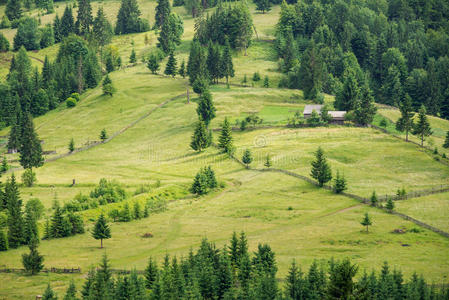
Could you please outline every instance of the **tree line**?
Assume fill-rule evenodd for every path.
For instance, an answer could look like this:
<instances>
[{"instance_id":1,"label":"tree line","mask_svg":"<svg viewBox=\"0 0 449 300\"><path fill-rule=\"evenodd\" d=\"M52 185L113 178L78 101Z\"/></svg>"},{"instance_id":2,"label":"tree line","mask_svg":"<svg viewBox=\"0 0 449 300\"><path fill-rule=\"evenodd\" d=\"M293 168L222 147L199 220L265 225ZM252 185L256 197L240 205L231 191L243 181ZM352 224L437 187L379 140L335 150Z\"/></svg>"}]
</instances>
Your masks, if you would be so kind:
<instances>
[{"instance_id":1,"label":"tree line","mask_svg":"<svg viewBox=\"0 0 449 300\"><path fill-rule=\"evenodd\" d=\"M348 259L338 260L331 259L327 263L314 261L305 272L294 260L291 264L282 288L276 277L278 269L275 254L268 244L260 244L252 254L248 249L248 241L244 232L238 235L235 232L227 245L220 249L215 244L204 239L196 251L191 250L187 256L181 258L166 256L160 266L152 257L149 260L143 276L134 271L127 275L116 277L112 275L110 262L105 254L98 267L90 270L79 292L72 280L63 299L259 299L283 299L288 300L311 299L411 299L435 300L447 299L449 292L448 287L438 288L428 284L423 276L413 274L409 280L405 280L401 271L396 269L392 270L386 261L381 267L380 272L359 271L359 267ZM43 299L57 299L57 296L49 284L43 294Z\"/></svg>"},{"instance_id":2,"label":"tree line","mask_svg":"<svg viewBox=\"0 0 449 300\"><path fill-rule=\"evenodd\" d=\"M449 119L449 95L447 83L449 76L449 36L448 32L449 6L447 1L437 0L431 1L395 0L371 1L354 1L350 2L339 0L330 2L324 1L303 2L291 4L283 3L276 31L276 49L281 60L280 69L286 74L280 86L304 89L305 98L319 101L321 92L336 95L335 107L339 110L354 110L360 98L371 91L376 102L396 106L400 106L403 101L410 96L412 109L416 112L424 104L428 113Z\"/></svg>"}]
</instances>

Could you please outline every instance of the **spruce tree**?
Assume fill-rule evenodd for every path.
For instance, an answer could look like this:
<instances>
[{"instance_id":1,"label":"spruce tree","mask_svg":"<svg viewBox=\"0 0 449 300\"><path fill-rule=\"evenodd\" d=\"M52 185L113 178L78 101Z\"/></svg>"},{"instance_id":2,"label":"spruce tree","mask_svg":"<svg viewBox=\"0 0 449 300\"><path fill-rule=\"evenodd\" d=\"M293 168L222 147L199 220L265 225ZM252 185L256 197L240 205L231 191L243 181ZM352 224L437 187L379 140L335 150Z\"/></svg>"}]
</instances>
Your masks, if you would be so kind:
<instances>
[{"instance_id":1,"label":"spruce tree","mask_svg":"<svg viewBox=\"0 0 449 300\"><path fill-rule=\"evenodd\" d=\"M48 284L46 289L42 297L42 300L56 300L58 299L56 295L52 289L50 285L51 284Z\"/></svg>"},{"instance_id":2,"label":"spruce tree","mask_svg":"<svg viewBox=\"0 0 449 300\"><path fill-rule=\"evenodd\" d=\"M222 58L221 57L220 49L217 43L212 43L212 41L209 41L208 46L206 64L208 69L208 73L212 82L218 83L218 80L224 72L224 70L221 70L222 66L221 65Z\"/></svg>"},{"instance_id":3,"label":"spruce tree","mask_svg":"<svg viewBox=\"0 0 449 300\"><path fill-rule=\"evenodd\" d=\"M270 87L269 80L268 76L266 76L264 77L264 81L263 85L265 88L269 88Z\"/></svg>"},{"instance_id":4,"label":"spruce tree","mask_svg":"<svg viewBox=\"0 0 449 300\"><path fill-rule=\"evenodd\" d=\"M142 28L142 21L139 17L141 14L136 0L122 0L120 8L117 16L117 20L115 30L115 34L124 34L137 32L141 32L143 28Z\"/></svg>"},{"instance_id":5,"label":"spruce tree","mask_svg":"<svg viewBox=\"0 0 449 300\"><path fill-rule=\"evenodd\" d=\"M100 7L97 12L97 14L94 20L93 21L92 31L93 37L100 47L102 47L110 43L111 40L113 35L113 30L111 25L106 17L104 13L103 7Z\"/></svg>"},{"instance_id":6,"label":"spruce tree","mask_svg":"<svg viewBox=\"0 0 449 300\"><path fill-rule=\"evenodd\" d=\"M273 165L272 164L271 158L269 154L267 154L266 159L264 165L265 167L269 168Z\"/></svg>"},{"instance_id":7,"label":"spruce tree","mask_svg":"<svg viewBox=\"0 0 449 300\"><path fill-rule=\"evenodd\" d=\"M443 147L447 149L448 147L449 149L449 131L447 131L445 140L443 146Z\"/></svg>"},{"instance_id":8,"label":"spruce tree","mask_svg":"<svg viewBox=\"0 0 449 300\"><path fill-rule=\"evenodd\" d=\"M37 250L38 242L37 237L34 237L29 246L30 252L29 254L23 254L22 257L22 261L25 271L31 275L34 275L38 273L42 270L44 266L43 263L44 259L42 255L41 256Z\"/></svg>"},{"instance_id":9,"label":"spruce tree","mask_svg":"<svg viewBox=\"0 0 449 300\"><path fill-rule=\"evenodd\" d=\"M63 300L76 300L78 299L76 295L77 293L76 287L74 282L73 279L72 279L64 297Z\"/></svg>"},{"instance_id":10,"label":"spruce tree","mask_svg":"<svg viewBox=\"0 0 449 300\"><path fill-rule=\"evenodd\" d=\"M357 80L355 76L355 71L350 68L345 71L346 76L344 78L343 86L338 92L336 96L334 106L339 110L343 111L347 111L354 110L356 106L356 102L359 96L359 85Z\"/></svg>"},{"instance_id":11,"label":"spruce tree","mask_svg":"<svg viewBox=\"0 0 449 300\"><path fill-rule=\"evenodd\" d=\"M366 226L366 232L370 231L369 230L369 226L373 225L372 224L371 218L370 218L368 213L365 213L364 217L360 224L363 226Z\"/></svg>"},{"instance_id":12,"label":"spruce tree","mask_svg":"<svg viewBox=\"0 0 449 300\"><path fill-rule=\"evenodd\" d=\"M0 251L7 251L9 248L8 239L6 233L5 234L4 230L0 230Z\"/></svg>"},{"instance_id":13,"label":"spruce tree","mask_svg":"<svg viewBox=\"0 0 449 300\"><path fill-rule=\"evenodd\" d=\"M206 177L207 180L207 184L210 189L213 189L217 187L218 185L218 183L215 176L215 172L213 170L211 166L208 166L208 167L204 169L204 173Z\"/></svg>"},{"instance_id":14,"label":"spruce tree","mask_svg":"<svg viewBox=\"0 0 449 300\"><path fill-rule=\"evenodd\" d=\"M198 40L194 39L191 44L187 67L187 74L189 77L189 81L191 85L199 78L207 78L208 74L206 62L207 56L205 51Z\"/></svg>"},{"instance_id":15,"label":"spruce tree","mask_svg":"<svg viewBox=\"0 0 449 300\"><path fill-rule=\"evenodd\" d=\"M124 222L128 222L132 220L132 218L130 210L128 203L125 203L125 204L120 212L120 221Z\"/></svg>"},{"instance_id":16,"label":"spruce tree","mask_svg":"<svg viewBox=\"0 0 449 300\"><path fill-rule=\"evenodd\" d=\"M144 276L145 278L145 284L147 288L148 289L152 290L154 286L155 281L157 280L158 272L159 272L156 261L151 257L150 258L147 267L145 270Z\"/></svg>"},{"instance_id":17,"label":"spruce tree","mask_svg":"<svg viewBox=\"0 0 449 300\"><path fill-rule=\"evenodd\" d=\"M30 113L25 113L22 121L21 130L21 137L19 150L20 154L20 163L24 169L29 169L35 167L39 167L43 165L44 161L42 154L42 150L39 138L38 137L34 130L33 120Z\"/></svg>"},{"instance_id":18,"label":"spruce tree","mask_svg":"<svg viewBox=\"0 0 449 300\"><path fill-rule=\"evenodd\" d=\"M242 157L242 162L247 166L245 167L249 169L249 166L253 160L253 159L252 155L249 149L246 149L244 152L243 156Z\"/></svg>"},{"instance_id":19,"label":"spruce tree","mask_svg":"<svg viewBox=\"0 0 449 300\"><path fill-rule=\"evenodd\" d=\"M335 192L335 193L339 194L347 189L347 183L345 178L344 175L340 175L339 171L337 171L336 177L334 181L334 185L333 188Z\"/></svg>"},{"instance_id":20,"label":"spruce tree","mask_svg":"<svg viewBox=\"0 0 449 300\"><path fill-rule=\"evenodd\" d=\"M319 147L317 151L315 153L315 158L316 160L312 162L312 167L311 176L318 181L320 187L323 187L324 184L328 182L332 179L332 176L331 169L324 155L324 153L321 147Z\"/></svg>"},{"instance_id":21,"label":"spruce tree","mask_svg":"<svg viewBox=\"0 0 449 300\"><path fill-rule=\"evenodd\" d=\"M153 73L151 74L157 74L158 70L159 70L160 66L158 59L156 55L152 53L153 54L150 54L147 65L148 69Z\"/></svg>"},{"instance_id":22,"label":"spruce tree","mask_svg":"<svg viewBox=\"0 0 449 300\"><path fill-rule=\"evenodd\" d=\"M361 88L359 98L356 102L354 113L354 118L356 123L363 126L366 126L372 122L376 113L377 109L375 105L373 95L372 97L372 92L369 86L367 80Z\"/></svg>"},{"instance_id":23,"label":"spruce tree","mask_svg":"<svg viewBox=\"0 0 449 300\"><path fill-rule=\"evenodd\" d=\"M71 154L75 149L75 145L74 140L72 137L69 143L68 148L68 149Z\"/></svg>"},{"instance_id":24,"label":"spruce tree","mask_svg":"<svg viewBox=\"0 0 449 300\"><path fill-rule=\"evenodd\" d=\"M54 210L54 212L51 218L50 233L50 237L53 238L58 238L65 237L66 235L66 230L64 220L63 212L57 201Z\"/></svg>"},{"instance_id":25,"label":"spruce tree","mask_svg":"<svg viewBox=\"0 0 449 300\"><path fill-rule=\"evenodd\" d=\"M15 152L20 148L21 132L21 106L18 98L16 98L15 108L14 113L12 117L11 128L8 138L8 142L7 147L11 152Z\"/></svg>"},{"instance_id":26,"label":"spruce tree","mask_svg":"<svg viewBox=\"0 0 449 300\"><path fill-rule=\"evenodd\" d=\"M131 52L130 59L129 58L130 63L136 63L137 59L136 57L136 53L134 49L134 47Z\"/></svg>"},{"instance_id":27,"label":"spruce tree","mask_svg":"<svg viewBox=\"0 0 449 300\"><path fill-rule=\"evenodd\" d=\"M90 0L78 0L78 8L77 25L78 31L80 35L85 35L89 34L91 25L93 24L92 9L90 2Z\"/></svg>"},{"instance_id":28,"label":"spruce tree","mask_svg":"<svg viewBox=\"0 0 449 300\"><path fill-rule=\"evenodd\" d=\"M386 205L386 209L390 212L392 212L395 206L393 201L391 197L388 197L387 203Z\"/></svg>"},{"instance_id":29,"label":"spruce tree","mask_svg":"<svg viewBox=\"0 0 449 300\"><path fill-rule=\"evenodd\" d=\"M167 20L171 12L171 8L170 3L168 0L157 0L156 12L155 17L155 21L154 28L161 28L163 25Z\"/></svg>"},{"instance_id":30,"label":"spruce tree","mask_svg":"<svg viewBox=\"0 0 449 300\"><path fill-rule=\"evenodd\" d=\"M229 122L227 118L226 117L224 121L222 124L222 128L220 133L218 147L222 149L224 149L222 150L230 155L233 149L232 129Z\"/></svg>"},{"instance_id":31,"label":"spruce tree","mask_svg":"<svg viewBox=\"0 0 449 300\"><path fill-rule=\"evenodd\" d=\"M108 136L105 128L103 128L100 134L100 138L102 142L103 141L104 142L107 138L108 140Z\"/></svg>"},{"instance_id":32,"label":"spruce tree","mask_svg":"<svg viewBox=\"0 0 449 300\"><path fill-rule=\"evenodd\" d=\"M5 9L5 13L6 15L10 21L19 20L22 16L22 14L21 1L13 0L8 0Z\"/></svg>"},{"instance_id":33,"label":"spruce tree","mask_svg":"<svg viewBox=\"0 0 449 300\"><path fill-rule=\"evenodd\" d=\"M229 40L226 35L224 46L223 54L221 57L221 69L222 77L223 75L226 79L226 83L228 84L229 77L232 77L231 78L235 76L234 66L233 65L231 47L229 41Z\"/></svg>"},{"instance_id":34,"label":"spruce tree","mask_svg":"<svg viewBox=\"0 0 449 300\"><path fill-rule=\"evenodd\" d=\"M422 105L418 113L418 119L416 124L415 125L413 134L417 135L421 140L421 146L423 146L424 140L433 133L431 129L430 125L427 119L426 113L426 109L424 105Z\"/></svg>"},{"instance_id":35,"label":"spruce tree","mask_svg":"<svg viewBox=\"0 0 449 300\"><path fill-rule=\"evenodd\" d=\"M61 25L60 32L62 37L66 37L70 34L75 32L75 28L74 19L73 15L72 8L66 5L63 15L61 19Z\"/></svg>"},{"instance_id":36,"label":"spruce tree","mask_svg":"<svg viewBox=\"0 0 449 300\"><path fill-rule=\"evenodd\" d=\"M101 243L101 248L103 248L103 239L107 239L111 238L111 232L109 227L103 214L103 212L98 219L95 225L93 230L92 235L96 240L100 239Z\"/></svg>"},{"instance_id":37,"label":"spruce tree","mask_svg":"<svg viewBox=\"0 0 449 300\"><path fill-rule=\"evenodd\" d=\"M26 211L25 217L24 228L24 242L29 245L36 239L38 240L39 238L37 223L37 220L35 216L30 211Z\"/></svg>"},{"instance_id":38,"label":"spruce tree","mask_svg":"<svg viewBox=\"0 0 449 300\"><path fill-rule=\"evenodd\" d=\"M215 112L216 110L213 102L211 93L207 90L200 95L197 109L197 113L199 117L199 119L204 121L205 125L208 126L212 119L216 116Z\"/></svg>"},{"instance_id":39,"label":"spruce tree","mask_svg":"<svg viewBox=\"0 0 449 300\"><path fill-rule=\"evenodd\" d=\"M178 74L184 78L185 78L186 74L186 72L185 61L183 60L179 69Z\"/></svg>"},{"instance_id":40,"label":"spruce tree","mask_svg":"<svg viewBox=\"0 0 449 300\"><path fill-rule=\"evenodd\" d=\"M373 191L373 192L370 199L371 206L375 206L373 207L377 206L378 200L377 196L375 191Z\"/></svg>"},{"instance_id":41,"label":"spruce tree","mask_svg":"<svg viewBox=\"0 0 449 300\"><path fill-rule=\"evenodd\" d=\"M401 113L401 117L397 120L396 125L396 129L401 132L405 131L406 135L406 141L408 141L408 138L409 132L413 130L414 124L413 120L414 116L414 112L412 110L412 105L410 96L407 93L401 100L399 104L399 109Z\"/></svg>"},{"instance_id":42,"label":"spruce tree","mask_svg":"<svg viewBox=\"0 0 449 300\"><path fill-rule=\"evenodd\" d=\"M177 73L177 62L173 52L171 52L168 59L164 73L166 75L170 75L173 77L175 77Z\"/></svg>"},{"instance_id":43,"label":"spruce tree","mask_svg":"<svg viewBox=\"0 0 449 300\"><path fill-rule=\"evenodd\" d=\"M8 218L7 222L8 226L8 243L10 248L16 248L21 245L25 242L24 237L24 225L22 209L22 202L16 182L14 174L10 178L6 183L5 190L5 197L7 206L8 214Z\"/></svg>"},{"instance_id":44,"label":"spruce tree","mask_svg":"<svg viewBox=\"0 0 449 300\"><path fill-rule=\"evenodd\" d=\"M196 175L193 182L191 188L190 186L190 191L192 194L201 195L206 194L208 190L208 180L206 176L202 170L200 170Z\"/></svg>"},{"instance_id":45,"label":"spruce tree","mask_svg":"<svg viewBox=\"0 0 449 300\"><path fill-rule=\"evenodd\" d=\"M140 205L138 201L136 201L133 206L133 211L134 219L136 219L137 220L142 218L142 213Z\"/></svg>"},{"instance_id":46,"label":"spruce tree","mask_svg":"<svg viewBox=\"0 0 449 300\"><path fill-rule=\"evenodd\" d=\"M208 135L206 126L204 122L205 121L199 120L195 128L194 132L192 136L191 144L190 145L193 150L200 152L209 146Z\"/></svg>"},{"instance_id":47,"label":"spruce tree","mask_svg":"<svg viewBox=\"0 0 449 300\"><path fill-rule=\"evenodd\" d=\"M312 39L312 41L309 46L303 54L301 58L301 62L300 66L298 70L298 75L300 82L301 87L303 90L305 99L316 100L318 96L321 91L322 81L322 77L323 69L321 61L319 57L318 51Z\"/></svg>"}]
</instances>

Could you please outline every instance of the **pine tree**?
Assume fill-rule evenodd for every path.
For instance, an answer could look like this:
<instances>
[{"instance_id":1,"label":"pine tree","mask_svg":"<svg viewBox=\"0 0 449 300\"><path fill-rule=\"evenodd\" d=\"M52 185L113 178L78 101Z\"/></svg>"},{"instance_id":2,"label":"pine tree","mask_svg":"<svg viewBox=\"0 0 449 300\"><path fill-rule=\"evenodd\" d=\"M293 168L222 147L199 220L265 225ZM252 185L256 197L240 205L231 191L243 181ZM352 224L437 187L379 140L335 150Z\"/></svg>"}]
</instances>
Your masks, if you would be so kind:
<instances>
[{"instance_id":1,"label":"pine tree","mask_svg":"<svg viewBox=\"0 0 449 300\"><path fill-rule=\"evenodd\" d=\"M149 28L142 28L142 21L139 17L141 14L136 0L122 0L120 8L117 17L115 32L117 34L125 34L129 33L140 32L143 30L147 30Z\"/></svg>"},{"instance_id":2,"label":"pine tree","mask_svg":"<svg viewBox=\"0 0 449 300\"><path fill-rule=\"evenodd\" d=\"M269 154L267 154L266 159L264 165L265 167L269 168L273 165L272 164L271 158Z\"/></svg>"},{"instance_id":3,"label":"pine tree","mask_svg":"<svg viewBox=\"0 0 449 300\"><path fill-rule=\"evenodd\" d=\"M220 134L218 147L222 149L223 149L223 151L230 154L233 150L233 149L232 129L229 122L227 118L226 117L224 121L222 124L222 128Z\"/></svg>"},{"instance_id":4,"label":"pine tree","mask_svg":"<svg viewBox=\"0 0 449 300\"><path fill-rule=\"evenodd\" d=\"M399 109L401 113L401 117L397 120L396 125L396 129L401 132L405 131L406 135L406 141L408 141L408 136L410 131L413 130L414 124L413 120L414 116L414 112L412 110L412 105L410 96L407 94L403 98L399 104Z\"/></svg>"},{"instance_id":5,"label":"pine tree","mask_svg":"<svg viewBox=\"0 0 449 300\"><path fill-rule=\"evenodd\" d=\"M444 148L449 148L449 131L447 131L445 141L443 145Z\"/></svg>"},{"instance_id":6,"label":"pine tree","mask_svg":"<svg viewBox=\"0 0 449 300\"><path fill-rule=\"evenodd\" d=\"M166 22L169 17L171 12L171 8L170 3L168 0L157 0L158 3L156 7L155 23L154 26L156 28L161 28L165 22Z\"/></svg>"},{"instance_id":7,"label":"pine tree","mask_svg":"<svg viewBox=\"0 0 449 300\"><path fill-rule=\"evenodd\" d=\"M64 300L76 300L78 299L76 295L77 293L76 287L74 281L72 280L71 279L70 284L63 299Z\"/></svg>"},{"instance_id":8,"label":"pine tree","mask_svg":"<svg viewBox=\"0 0 449 300\"><path fill-rule=\"evenodd\" d=\"M2 163L0 169L0 174L4 173L8 171L9 167L7 160L5 156L3 156L2 161Z\"/></svg>"},{"instance_id":9,"label":"pine tree","mask_svg":"<svg viewBox=\"0 0 449 300\"><path fill-rule=\"evenodd\" d=\"M66 6L63 15L61 19L61 23L60 32L62 37L67 37L67 36L75 31L74 17L73 16L72 8L68 6Z\"/></svg>"},{"instance_id":10,"label":"pine tree","mask_svg":"<svg viewBox=\"0 0 449 300\"><path fill-rule=\"evenodd\" d=\"M134 47L131 52L130 59L129 58L130 63L136 63L137 59L136 57L136 53L134 49Z\"/></svg>"},{"instance_id":11,"label":"pine tree","mask_svg":"<svg viewBox=\"0 0 449 300\"><path fill-rule=\"evenodd\" d=\"M170 75L173 77L175 77L177 73L177 62L173 52L171 52L168 59L164 73L166 75Z\"/></svg>"},{"instance_id":12,"label":"pine tree","mask_svg":"<svg viewBox=\"0 0 449 300\"><path fill-rule=\"evenodd\" d=\"M144 275L145 277L145 284L147 288L148 289L152 290L157 279L158 273L159 272L156 261L151 257L150 257L147 268L146 267Z\"/></svg>"},{"instance_id":13,"label":"pine tree","mask_svg":"<svg viewBox=\"0 0 449 300\"><path fill-rule=\"evenodd\" d=\"M312 167L311 176L318 181L320 187L321 187L332 179L332 176L331 169L325 158L324 153L321 147L320 146L316 152L315 151L315 156L316 160L312 162Z\"/></svg>"},{"instance_id":14,"label":"pine tree","mask_svg":"<svg viewBox=\"0 0 449 300\"><path fill-rule=\"evenodd\" d=\"M4 231L2 230L0 230L0 251L7 251L9 248L8 240L6 235Z\"/></svg>"},{"instance_id":15,"label":"pine tree","mask_svg":"<svg viewBox=\"0 0 449 300\"><path fill-rule=\"evenodd\" d=\"M103 142L108 139L108 136L105 128L103 128L100 134L100 138L102 142L103 140Z\"/></svg>"},{"instance_id":16,"label":"pine tree","mask_svg":"<svg viewBox=\"0 0 449 300\"><path fill-rule=\"evenodd\" d=\"M338 110L345 111L355 110L357 100L359 96L359 85L357 80L355 76L355 72L352 68L345 71L346 76L344 78L343 86L337 93L334 105Z\"/></svg>"},{"instance_id":17,"label":"pine tree","mask_svg":"<svg viewBox=\"0 0 449 300\"><path fill-rule=\"evenodd\" d=\"M345 178L344 175L340 175L339 171L337 171L336 177L334 181L334 185L333 188L335 192L335 193L339 194L347 189L347 183Z\"/></svg>"},{"instance_id":18,"label":"pine tree","mask_svg":"<svg viewBox=\"0 0 449 300\"><path fill-rule=\"evenodd\" d=\"M94 20L93 21L92 31L93 37L100 47L102 47L110 43L111 40L113 35L113 30L111 25L106 17L104 13L103 7L100 7L97 12L97 14Z\"/></svg>"},{"instance_id":19,"label":"pine tree","mask_svg":"<svg viewBox=\"0 0 449 300\"><path fill-rule=\"evenodd\" d=\"M373 207L377 206L378 200L377 196L375 191L373 191L373 192L370 199L371 206L375 206Z\"/></svg>"},{"instance_id":20,"label":"pine tree","mask_svg":"<svg viewBox=\"0 0 449 300\"><path fill-rule=\"evenodd\" d=\"M395 206L393 201L391 197L388 197L388 198L387 202L386 207L389 212L392 212Z\"/></svg>"},{"instance_id":21,"label":"pine tree","mask_svg":"<svg viewBox=\"0 0 449 300\"><path fill-rule=\"evenodd\" d=\"M363 226L366 226L366 232L370 231L369 230L369 226L373 225L372 224L371 218L370 218L368 213L365 213L364 217L360 224Z\"/></svg>"},{"instance_id":22,"label":"pine tree","mask_svg":"<svg viewBox=\"0 0 449 300\"><path fill-rule=\"evenodd\" d=\"M46 289L42 297L42 300L56 300L58 299L56 295L52 289L50 285L51 284L48 284Z\"/></svg>"},{"instance_id":23,"label":"pine tree","mask_svg":"<svg viewBox=\"0 0 449 300\"><path fill-rule=\"evenodd\" d=\"M75 149L75 145L74 140L72 137L69 143L68 148L68 149L71 154Z\"/></svg>"},{"instance_id":24,"label":"pine tree","mask_svg":"<svg viewBox=\"0 0 449 300\"><path fill-rule=\"evenodd\" d=\"M96 240L100 239L101 243L101 248L103 248L103 239L107 239L111 238L111 232L109 227L103 214L103 212L98 219L95 225L93 230L92 235Z\"/></svg>"},{"instance_id":25,"label":"pine tree","mask_svg":"<svg viewBox=\"0 0 449 300\"><path fill-rule=\"evenodd\" d=\"M141 219L142 215L142 213L140 205L138 201L137 201L134 203L133 210L134 219L139 220L137 219Z\"/></svg>"},{"instance_id":26,"label":"pine tree","mask_svg":"<svg viewBox=\"0 0 449 300\"><path fill-rule=\"evenodd\" d=\"M38 242L37 237L33 237L35 238L31 241L29 246L30 252L29 254L23 254L22 257L22 262L26 272L30 274L30 275L34 275L40 272L43 268L43 263L44 259L42 255L41 256L37 250Z\"/></svg>"},{"instance_id":27,"label":"pine tree","mask_svg":"<svg viewBox=\"0 0 449 300\"><path fill-rule=\"evenodd\" d=\"M208 147L210 143L209 144L208 136L205 123L201 120L199 120L197 124L193 135L192 136L191 144L190 145L193 150L200 152L204 149Z\"/></svg>"},{"instance_id":28,"label":"pine tree","mask_svg":"<svg viewBox=\"0 0 449 300\"><path fill-rule=\"evenodd\" d=\"M26 113L22 121L21 130L21 138L19 150L20 154L20 163L23 168L27 169L35 167L39 167L43 165L44 161L42 154L42 150L40 142L38 137L34 130L33 120L30 113Z\"/></svg>"},{"instance_id":29,"label":"pine tree","mask_svg":"<svg viewBox=\"0 0 449 300\"><path fill-rule=\"evenodd\" d=\"M426 113L426 109L424 105L422 105L418 113L418 120L415 126L413 134L414 134L420 137L421 141L421 146L423 146L424 141L426 137L430 136L433 133L429 123L427 119Z\"/></svg>"},{"instance_id":30,"label":"pine tree","mask_svg":"<svg viewBox=\"0 0 449 300\"><path fill-rule=\"evenodd\" d=\"M19 20L22 16L22 14L21 1L13 0L8 0L5 9L5 13L6 15L10 21Z\"/></svg>"},{"instance_id":31,"label":"pine tree","mask_svg":"<svg viewBox=\"0 0 449 300\"><path fill-rule=\"evenodd\" d=\"M199 119L203 120L206 126L208 126L211 120L216 116L215 112L216 110L213 102L211 93L207 90L200 95L197 109L197 113L199 117Z\"/></svg>"},{"instance_id":32,"label":"pine tree","mask_svg":"<svg viewBox=\"0 0 449 300\"><path fill-rule=\"evenodd\" d=\"M183 60L179 69L178 74L184 78L185 78L186 74L185 63L185 61Z\"/></svg>"},{"instance_id":33,"label":"pine tree","mask_svg":"<svg viewBox=\"0 0 449 300\"><path fill-rule=\"evenodd\" d=\"M90 0L78 0L78 8L77 25L78 31L80 35L85 35L89 34L91 25L93 24L92 9L90 2Z\"/></svg>"},{"instance_id":34,"label":"pine tree","mask_svg":"<svg viewBox=\"0 0 449 300\"><path fill-rule=\"evenodd\" d=\"M159 71L160 65L158 59L154 53L150 54L147 65L147 67L151 70L152 74L157 74L158 69Z\"/></svg>"},{"instance_id":35,"label":"pine tree","mask_svg":"<svg viewBox=\"0 0 449 300\"><path fill-rule=\"evenodd\" d=\"M247 166L245 167L249 169L249 166L253 160L253 159L252 155L249 149L246 149L244 152L243 156L242 157L242 162Z\"/></svg>"},{"instance_id":36,"label":"pine tree","mask_svg":"<svg viewBox=\"0 0 449 300\"><path fill-rule=\"evenodd\" d=\"M8 243L10 248L16 248L24 243L24 226L22 208L22 202L16 182L14 174L10 178L6 183L5 190L5 197L7 206L8 214L8 218L7 222L8 226Z\"/></svg>"},{"instance_id":37,"label":"pine tree","mask_svg":"<svg viewBox=\"0 0 449 300\"><path fill-rule=\"evenodd\" d=\"M359 99L356 103L354 113L354 119L357 124L364 126L366 126L372 122L376 113L377 109L374 103L374 99L372 95L372 92L369 86L367 80L361 88L360 93Z\"/></svg>"}]
</instances>

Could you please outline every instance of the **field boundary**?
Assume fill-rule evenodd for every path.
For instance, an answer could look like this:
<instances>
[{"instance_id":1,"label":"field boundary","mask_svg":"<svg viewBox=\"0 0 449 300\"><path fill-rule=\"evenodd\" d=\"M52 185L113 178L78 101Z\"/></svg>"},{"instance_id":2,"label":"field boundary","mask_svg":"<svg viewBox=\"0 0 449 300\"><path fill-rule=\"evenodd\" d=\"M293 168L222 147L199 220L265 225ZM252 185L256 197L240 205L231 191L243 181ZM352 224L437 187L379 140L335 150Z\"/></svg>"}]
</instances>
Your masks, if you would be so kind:
<instances>
[{"instance_id":1,"label":"field boundary","mask_svg":"<svg viewBox=\"0 0 449 300\"><path fill-rule=\"evenodd\" d=\"M45 268L40 271L40 272L47 273L69 274L79 274L81 273L81 269L80 267L74 268L56 268L53 267L49 268ZM26 273L25 269L21 268L0 268L0 273Z\"/></svg>"}]
</instances>

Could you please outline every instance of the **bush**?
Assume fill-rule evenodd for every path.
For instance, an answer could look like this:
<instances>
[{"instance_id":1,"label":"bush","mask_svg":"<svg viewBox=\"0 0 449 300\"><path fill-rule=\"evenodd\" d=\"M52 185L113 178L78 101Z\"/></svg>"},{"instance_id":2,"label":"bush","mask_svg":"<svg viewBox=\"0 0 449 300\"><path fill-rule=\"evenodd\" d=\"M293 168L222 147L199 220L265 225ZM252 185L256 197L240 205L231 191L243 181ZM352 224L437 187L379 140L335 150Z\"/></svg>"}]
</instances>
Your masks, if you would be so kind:
<instances>
[{"instance_id":1,"label":"bush","mask_svg":"<svg viewBox=\"0 0 449 300\"><path fill-rule=\"evenodd\" d=\"M74 99L78 102L80 101L80 94L76 92L72 93L70 97Z\"/></svg>"},{"instance_id":2,"label":"bush","mask_svg":"<svg viewBox=\"0 0 449 300\"><path fill-rule=\"evenodd\" d=\"M77 105L77 101L74 98L70 97L68 99L67 97L66 104L67 108L71 108L76 106Z\"/></svg>"},{"instance_id":3,"label":"bush","mask_svg":"<svg viewBox=\"0 0 449 300\"><path fill-rule=\"evenodd\" d=\"M108 203L113 203L123 201L126 197L126 193L120 184L114 181L108 181L103 178L101 178L98 186L90 193L90 197L98 200L101 205Z\"/></svg>"},{"instance_id":4,"label":"bush","mask_svg":"<svg viewBox=\"0 0 449 300\"><path fill-rule=\"evenodd\" d=\"M253 75L252 81L253 80L255 82L259 81L261 80L261 76L260 76L259 72L255 72Z\"/></svg>"},{"instance_id":5,"label":"bush","mask_svg":"<svg viewBox=\"0 0 449 300\"><path fill-rule=\"evenodd\" d=\"M36 174L31 170L33 169L26 169L22 175L22 183L27 187L32 187L36 181Z\"/></svg>"},{"instance_id":6,"label":"bush","mask_svg":"<svg viewBox=\"0 0 449 300\"><path fill-rule=\"evenodd\" d=\"M0 28L2 29L9 28L11 27L11 23L7 16L5 14L2 18L2 19L0 23Z\"/></svg>"},{"instance_id":7,"label":"bush","mask_svg":"<svg viewBox=\"0 0 449 300\"><path fill-rule=\"evenodd\" d=\"M0 34L0 52L5 52L9 51L10 47L10 44L6 37L1 33Z\"/></svg>"},{"instance_id":8,"label":"bush","mask_svg":"<svg viewBox=\"0 0 449 300\"><path fill-rule=\"evenodd\" d=\"M387 128L387 122L385 118L383 118L380 122L379 124L380 126L385 128L386 126Z\"/></svg>"}]
</instances>

